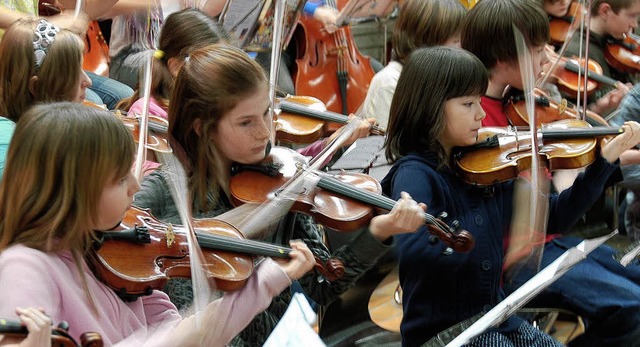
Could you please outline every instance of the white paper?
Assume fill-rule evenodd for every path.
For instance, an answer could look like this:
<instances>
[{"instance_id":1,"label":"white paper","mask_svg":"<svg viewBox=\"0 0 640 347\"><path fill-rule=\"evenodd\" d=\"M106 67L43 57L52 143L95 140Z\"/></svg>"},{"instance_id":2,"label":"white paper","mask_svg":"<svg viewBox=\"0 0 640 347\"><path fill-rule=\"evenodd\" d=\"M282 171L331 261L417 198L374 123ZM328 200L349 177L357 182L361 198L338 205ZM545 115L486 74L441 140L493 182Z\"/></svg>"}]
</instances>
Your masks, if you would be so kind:
<instances>
[{"instance_id":1,"label":"white paper","mask_svg":"<svg viewBox=\"0 0 640 347\"><path fill-rule=\"evenodd\" d=\"M295 293L290 304L285 313L263 346L264 347L302 346L309 347L326 347L316 332L310 326L316 322L317 316L302 293Z\"/></svg>"}]
</instances>

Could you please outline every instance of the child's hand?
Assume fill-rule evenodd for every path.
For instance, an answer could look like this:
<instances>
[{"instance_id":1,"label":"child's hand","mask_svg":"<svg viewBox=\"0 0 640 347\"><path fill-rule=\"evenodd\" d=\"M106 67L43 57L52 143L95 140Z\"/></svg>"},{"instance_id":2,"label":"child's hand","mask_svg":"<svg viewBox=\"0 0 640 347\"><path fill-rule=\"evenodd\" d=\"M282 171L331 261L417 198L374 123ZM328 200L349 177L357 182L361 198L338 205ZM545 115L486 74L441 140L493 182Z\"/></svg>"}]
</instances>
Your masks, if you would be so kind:
<instances>
[{"instance_id":1,"label":"child's hand","mask_svg":"<svg viewBox=\"0 0 640 347\"><path fill-rule=\"evenodd\" d=\"M18 345L24 347L34 347L51 346L51 338L52 320L40 309L31 307L24 309L17 306L16 311L20 320L27 328L29 332L28 336Z\"/></svg>"},{"instance_id":2,"label":"child's hand","mask_svg":"<svg viewBox=\"0 0 640 347\"><path fill-rule=\"evenodd\" d=\"M416 203L407 192L402 192L401 197L389 214L376 216L371 220L370 227L371 233L379 240L383 241L392 235L404 233L414 232L425 223L425 213L427 206L423 203Z\"/></svg>"},{"instance_id":3,"label":"child's hand","mask_svg":"<svg viewBox=\"0 0 640 347\"><path fill-rule=\"evenodd\" d=\"M313 17L317 20L323 24L325 30L330 34L335 32L338 28L336 24L339 14L338 10L330 6L319 6L315 11Z\"/></svg>"},{"instance_id":4,"label":"child's hand","mask_svg":"<svg viewBox=\"0 0 640 347\"><path fill-rule=\"evenodd\" d=\"M625 84L618 82L616 85L616 89L614 89L609 92L596 101L595 104L591 108L591 110L598 114L603 114L609 111L617 108L622 100L628 93L633 86L630 84Z\"/></svg>"},{"instance_id":5,"label":"child's hand","mask_svg":"<svg viewBox=\"0 0 640 347\"><path fill-rule=\"evenodd\" d=\"M315 259L312 253L306 244L301 241L294 241L290 241L290 245L293 250L290 254L290 259L288 260L276 259L279 265L292 281L300 278L312 269L315 264Z\"/></svg>"},{"instance_id":6,"label":"child's hand","mask_svg":"<svg viewBox=\"0 0 640 347\"><path fill-rule=\"evenodd\" d=\"M637 145L640 141L640 124L634 121L628 121L621 127L624 131L623 133L608 141L603 139L603 142L601 152L602 157L611 163L615 162L621 155L625 151Z\"/></svg>"}]
</instances>

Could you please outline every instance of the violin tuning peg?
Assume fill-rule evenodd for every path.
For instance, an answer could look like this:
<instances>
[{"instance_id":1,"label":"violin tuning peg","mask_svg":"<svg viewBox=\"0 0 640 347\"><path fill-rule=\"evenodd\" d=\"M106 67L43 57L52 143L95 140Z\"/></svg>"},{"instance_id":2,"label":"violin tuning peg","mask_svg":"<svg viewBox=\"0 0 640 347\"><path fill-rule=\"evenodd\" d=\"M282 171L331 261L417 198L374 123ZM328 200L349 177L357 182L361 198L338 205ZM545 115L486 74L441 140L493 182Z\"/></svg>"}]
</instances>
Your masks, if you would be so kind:
<instances>
[{"instance_id":1,"label":"violin tuning peg","mask_svg":"<svg viewBox=\"0 0 640 347\"><path fill-rule=\"evenodd\" d=\"M448 217L448 213L444 211L438 214L438 219L444 219Z\"/></svg>"},{"instance_id":2,"label":"violin tuning peg","mask_svg":"<svg viewBox=\"0 0 640 347\"><path fill-rule=\"evenodd\" d=\"M457 232L458 231L461 229L460 222L458 220L454 220L451 224L451 226L453 229L453 230Z\"/></svg>"},{"instance_id":3,"label":"violin tuning peg","mask_svg":"<svg viewBox=\"0 0 640 347\"><path fill-rule=\"evenodd\" d=\"M58 325L58 329L59 328L65 331L68 331L69 327L69 323L66 321L62 320Z\"/></svg>"}]
</instances>

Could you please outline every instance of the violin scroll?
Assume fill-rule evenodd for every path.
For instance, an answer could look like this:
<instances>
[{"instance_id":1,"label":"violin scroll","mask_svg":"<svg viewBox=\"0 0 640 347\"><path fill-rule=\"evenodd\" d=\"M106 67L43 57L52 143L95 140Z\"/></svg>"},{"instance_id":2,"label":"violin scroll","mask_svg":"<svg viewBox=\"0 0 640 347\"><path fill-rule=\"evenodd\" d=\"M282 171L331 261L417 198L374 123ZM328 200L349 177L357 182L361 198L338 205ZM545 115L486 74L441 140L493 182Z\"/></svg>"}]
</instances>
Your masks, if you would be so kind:
<instances>
[{"instance_id":1,"label":"violin scroll","mask_svg":"<svg viewBox=\"0 0 640 347\"><path fill-rule=\"evenodd\" d=\"M429 229L430 233L436 236L449 247L455 251L461 253L467 253L473 249L475 245L475 241L472 235L467 231L461 229L458 221L453 221L450 226L442 220L447 216L446 212L442 212L437 218L427 214L427 228Z\"/></svg>"},{"instance_id":2,"label":"violin scroll","mask_svg":"<svg viewBox=\"0 0 640 347\"><path fill-rule=\"evenodd\" d=\"M328 259L325 263L319 257L315 256L316 265L315 266L315 270L319 273L323 275L327 280L331 282L341 278L344 274L345 270L344 264L340 260L333 258Z\"/></svg>"}]
</instances>

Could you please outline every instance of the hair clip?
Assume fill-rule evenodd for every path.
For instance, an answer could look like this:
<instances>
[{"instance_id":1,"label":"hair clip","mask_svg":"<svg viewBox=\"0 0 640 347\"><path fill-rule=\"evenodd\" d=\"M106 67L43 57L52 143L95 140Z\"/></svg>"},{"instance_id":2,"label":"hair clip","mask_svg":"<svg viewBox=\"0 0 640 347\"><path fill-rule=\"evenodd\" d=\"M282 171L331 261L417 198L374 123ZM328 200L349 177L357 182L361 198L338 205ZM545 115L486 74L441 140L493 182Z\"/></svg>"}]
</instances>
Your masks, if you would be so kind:
<instances>
[{"instance_id":1,"label":"hair clip","mask_svg":"<svg viewBox=\"0 0 640 347\"><path fill-rule=\"evenodd\" d=\"M61 30L58 27L43 19L38 22L34 33L33 46L35 57L35 62L36 68L40 67L47 53L49 46L54 42L56 34Z\"/></svg>"},{"instance_id":2,"label":"hair clip","mask_svg":"<svg viewBox=\"0 0 640 347\"><path fill-rule=\"evenodd\" d=\"M153 54L153 57L159 60L161 59L165 56L165 52L159 49L156 49Z\"/></svg>"},{"instance_id":3,"label":"hair clip","mask_svg":"<svg viewBox=\"0 0 640 347\"><path fill-rule=\"evenodd\" d=\"M188 63L190 59L190 55L189 54L185 56L184 61L186 63Z\"/></svg>"}]
</instances>

